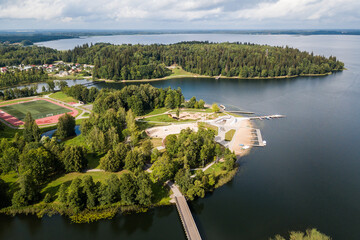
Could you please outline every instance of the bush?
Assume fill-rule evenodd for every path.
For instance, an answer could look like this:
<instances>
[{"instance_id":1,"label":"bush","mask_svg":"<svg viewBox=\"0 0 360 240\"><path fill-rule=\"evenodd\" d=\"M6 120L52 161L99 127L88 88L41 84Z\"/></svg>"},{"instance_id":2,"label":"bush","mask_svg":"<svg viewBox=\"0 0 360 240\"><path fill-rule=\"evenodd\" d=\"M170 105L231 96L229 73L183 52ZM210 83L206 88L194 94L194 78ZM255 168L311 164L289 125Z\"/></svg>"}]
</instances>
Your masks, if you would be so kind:
<instances>
[{"instance_id":1,"label":"bush","mask_svg":"<svg viewBox=\"0 0 360 240\"><path fill-rule=\"evenodd\" d=\"M50 194L48 193L46 193L46 194L43 201L46 203L50 203L52 200L52 198Z\"/></svg>"}]
</instances>

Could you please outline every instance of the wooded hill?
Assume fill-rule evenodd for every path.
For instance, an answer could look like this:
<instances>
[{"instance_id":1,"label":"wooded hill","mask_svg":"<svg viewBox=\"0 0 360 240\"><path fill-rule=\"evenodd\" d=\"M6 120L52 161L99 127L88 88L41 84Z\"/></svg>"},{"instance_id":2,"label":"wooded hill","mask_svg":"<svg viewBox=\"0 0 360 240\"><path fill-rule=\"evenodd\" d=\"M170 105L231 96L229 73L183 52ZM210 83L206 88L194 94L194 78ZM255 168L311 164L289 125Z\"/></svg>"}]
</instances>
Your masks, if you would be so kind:
<instances>
[{"instance_id":1,"label":"wooded hill","mask_svg":"<svg viewBox=\"0 0 360 240\"><path fill-rule=\"evenodd\" d=\"M153 45L121 45L99 44L92 46L84 45L63 53L62 58L65 61L95 64L94 73L94 77L117 80L128 79L126 80L164 77L171 73L164 67L177 64L187 71L193 73L210 76L217 76L219 75L231 77L237 76L246 78L250 77L265 77L292 76L304 74L322 74L343 69L345 65L334 57L315 56L313 53L303 52L297 49L286 47L275 47L251 44L233 43L184 42L175 44L167 45L151 44Z\"/></svg>"},{"instance_id":2,"label":"wooded hill","mask_svg":"<svg viewBox=\"0 0 360 240\"><path fill-rule=\"evenodd\" d=\"M17 65L21 64L28 65L39 65L47 63L52 63L55 61L60 59L60 52L54 49L50 48L34 46L22 47L24 46L16 45L0 44L0 65L1 67Z\"/></svg>"},{"instance_id":3,"label":"wooded hill","mask_svg":"<svg viewBox=\"0 0 360 240\"><path fill-rule=\"evenodd\" d=\"M88 44L77 47L71 50L54 53L50 51L41 50L37 47L28 47L38 53L36 58L21 56L28 52L20 49L18 58L31 64L41 63L50 63L55 60L61 60L67 62L75 62L83 64L95 64L93 78L100 78L118 80L127 80L161 78L170 75L171 71L165 67L176 64L189 72L209 76L215 76L240 77L245 78L291 76L314 74L323 74L344 69L344 64L332 56L328 58L289 47L275 47L264 45L258 45L246 43L220 43L198 42L193 41L167 45L154 44L150 45L115 45L102 43L89 46ZM6 53L9 57L16 54ZM3 58L0 62L7 62ZM41 56L43 51L46 57Z\"/></svg>"}]
</instances>

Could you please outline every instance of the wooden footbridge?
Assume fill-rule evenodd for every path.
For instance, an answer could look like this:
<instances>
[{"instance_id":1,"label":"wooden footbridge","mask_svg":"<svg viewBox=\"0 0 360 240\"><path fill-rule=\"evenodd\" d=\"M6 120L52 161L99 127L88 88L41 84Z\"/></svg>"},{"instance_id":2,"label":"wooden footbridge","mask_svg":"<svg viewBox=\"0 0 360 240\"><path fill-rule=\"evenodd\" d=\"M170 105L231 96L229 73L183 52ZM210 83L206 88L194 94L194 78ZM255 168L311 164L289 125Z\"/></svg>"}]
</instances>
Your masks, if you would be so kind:
<instances>
[{"instance_id":1,"label":"wooden footbridge","mask_svg":"<svg viewBox=\"0 0 360 240\"><path fill-rule=\"evenodd\" d=\"M171 189L173 193L175 200L176 206L183 226L188 240L201 240L201 237L188 205L186 200L178 188L175 184L169 181L168 180L168 185Z\"/></svg>"},{"instance_id":2,"label":"wooden footbridge","mask_svg":"<svg viewBox=\"0 0 360 240\"><path fill-rule=\"evenodd\" d=\"M85 87L93 86L99 83L106 82L104 81L89 81L91 82L87 82L79 85L87 86Z\"/></svg>"}]
</instances>

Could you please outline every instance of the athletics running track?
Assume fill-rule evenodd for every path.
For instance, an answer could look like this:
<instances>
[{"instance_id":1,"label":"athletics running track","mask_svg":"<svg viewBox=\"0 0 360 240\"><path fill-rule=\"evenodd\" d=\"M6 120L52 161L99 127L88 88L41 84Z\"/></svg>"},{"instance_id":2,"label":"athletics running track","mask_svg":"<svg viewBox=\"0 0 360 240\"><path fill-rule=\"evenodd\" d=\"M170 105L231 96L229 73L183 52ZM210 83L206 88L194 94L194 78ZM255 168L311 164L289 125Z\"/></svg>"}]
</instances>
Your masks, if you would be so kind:
<instances>
[{"instance_id":1,"label":"athletics running track","mask_svg":"<svg viewBox=\"0 0 360 240\"><path fill-rule=\"evenodd\" d=\"M23 103L25 102L41 100L47 101L54 104L58 105L64 108L66 108L72 111L73 112L67 113L70 115L74 117L78 114L78 111L65 105L48 99L42 98L33 98L29 100L25 100L21 102L12 103L5 105L1 105L1 107L6 106ZM9 114L1 110L0 111L0 118L11 124L15 126L23 125L25 123L24 122ZM64 113L60 114L35 120L38 125L52 124L57 123L60 116L64 115Z\"/></svg>"}]
</instances>

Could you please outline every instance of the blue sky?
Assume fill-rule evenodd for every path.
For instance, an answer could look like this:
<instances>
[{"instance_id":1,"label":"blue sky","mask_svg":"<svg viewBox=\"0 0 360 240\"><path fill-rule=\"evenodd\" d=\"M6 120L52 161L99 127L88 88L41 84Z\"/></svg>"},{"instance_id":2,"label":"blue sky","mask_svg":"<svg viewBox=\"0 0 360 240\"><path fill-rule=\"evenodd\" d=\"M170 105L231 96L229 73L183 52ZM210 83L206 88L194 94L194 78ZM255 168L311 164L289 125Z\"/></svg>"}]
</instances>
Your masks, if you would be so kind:
<instances>
[{"instance_id":1,"label":"blue sky","mask_svg":"<svg viewBox=\"0 0 360 240\"><path fill-rule=\"evenodd\" d=\"M0 0L0 29L332 29L337 28L360 29L360 0L180 0L56 0Z\"/></svg>"}]
</instances>

